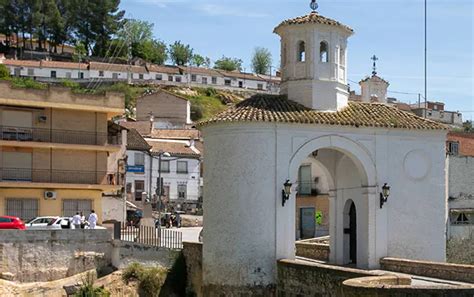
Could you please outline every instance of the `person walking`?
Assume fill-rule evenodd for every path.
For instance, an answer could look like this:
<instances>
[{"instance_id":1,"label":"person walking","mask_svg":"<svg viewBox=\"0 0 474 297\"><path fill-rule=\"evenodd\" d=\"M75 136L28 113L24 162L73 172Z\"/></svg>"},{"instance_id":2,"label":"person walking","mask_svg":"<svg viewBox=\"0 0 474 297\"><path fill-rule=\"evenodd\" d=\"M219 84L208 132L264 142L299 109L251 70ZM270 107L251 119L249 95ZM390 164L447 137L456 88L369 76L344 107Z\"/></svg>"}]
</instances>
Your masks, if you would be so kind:
<instances>
[{"instance_id":1,"label":"person walking","mask_svg":"<svg viewBox=\"0 0 474 297\"><path fill-rule=\"evenodd\" d=\"M89 228L91 229L95 229L98 219L98 217L94 210L91 210L91 213L88 218Z\"/></svg>"},{"instance_id":2,"label":"person walking","mask_svg":"<svg viewBox=\"0 0 474 297\"><path fill-rule=\"evenodd\" d=\"M73 216L72 221L72 223L74 227L74 229L81 229L81 226L82 220L79 212L78 212Z\"/></svg>"}]
</instances>

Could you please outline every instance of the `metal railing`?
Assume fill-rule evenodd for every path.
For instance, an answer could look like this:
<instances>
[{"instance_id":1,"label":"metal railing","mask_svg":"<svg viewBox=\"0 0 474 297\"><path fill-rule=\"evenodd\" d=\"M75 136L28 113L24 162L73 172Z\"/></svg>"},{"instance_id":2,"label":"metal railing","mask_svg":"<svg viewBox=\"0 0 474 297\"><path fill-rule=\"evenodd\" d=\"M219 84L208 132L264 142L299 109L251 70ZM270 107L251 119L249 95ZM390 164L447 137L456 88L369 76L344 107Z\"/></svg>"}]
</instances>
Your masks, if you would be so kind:
<instances>
[{"instance_id":1,"label":"metal railing","mask_svg":"<svg viewBox=\"0 0 474 297\"><path fill-rule=\"evenodd\" d=\"M298 195L305 196L316 196L320 194L322 194L317 186L319 184L315 182L298 182L297 193Z\"/></svg>"},{"instance_id":2,"label":"metal railing","mask_svg":"<svg viewBox=\"0 0 474 297\"><path fill-rule=\"evenodd\" d=\"M122 224L120 239L123 241L132 242L148 245L167 248L174 249L183 249L182 238L182 232L170 229L158 228L151 226L131 226L126 224Z\"/></svg>"},{"instance_id":3,"label":"metal railing","mask_svg":"<svg viewBox=\"0 0 474 297\"><path fill-rule=\"evenodd\" d=\"M43 183L85 184L107 184L106 171L87 171L65 170L34 169L17 168L0 168L0 181L28 182Z\"/></svg>"},{"instance_id":4,"label":"metal railing","mask_svg":"<svg viewBox=\"0 0 474 297\"><path fill-rule=\"evenodd\" d=\"M55 143L72 144L97 145L107 145L105 144L117 145L121 145L121 137L115 137L103 132L91 132L67 130L46 129L40 128L31 128L7 126L0 126L0 140L24 141L47 142Z\"/></svg>"}]
</instances>

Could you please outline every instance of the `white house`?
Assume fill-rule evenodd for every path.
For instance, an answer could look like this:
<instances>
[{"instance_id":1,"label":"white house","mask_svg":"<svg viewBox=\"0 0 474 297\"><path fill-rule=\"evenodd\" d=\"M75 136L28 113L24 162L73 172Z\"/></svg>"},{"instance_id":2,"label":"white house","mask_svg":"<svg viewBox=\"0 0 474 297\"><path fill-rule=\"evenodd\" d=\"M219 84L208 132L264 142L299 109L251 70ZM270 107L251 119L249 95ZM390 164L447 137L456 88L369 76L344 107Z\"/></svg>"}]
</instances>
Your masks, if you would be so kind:
<instances>
[{"instance_id":1,"label":"white house","mask_svg":"<svg viewBox=\"0 0 474 297\"><path fill-rule=\"evenodd\" d=\"M446 185L445 126L419 117L382 103L349 102L347 83L347 40L353 33L352 28L314 12L308 15L284 21L274 31L281 37L282 85L280 96L257 95L200 124L205 144L204 197L205 221L203 253L203 292L205 296L248 294L270 296L276 281L278 259L295 259L295 229L296 186L300 166L311 156L317 161L328 183L329 209L330 262L342 265L349 264L362 268L378 268L380 258L393 257L439 261L445 261Z\"/></svg>"},{"instance_id":2,"label":"white house","mask_svg":"<svg viewBox=\"0 0 474 297\"><path fill-rule=\"evenodd\" d=\"M135 130L131 129L129 133L129 142L127 153L128 168L127 173L127 186L128 200L139 207L143 206L146 196L150 199L153 204L158 203L157 189L159 176L162 178L163 186L161 201L163 208L190 210L196 208L200 205L201 189L201 169L200 150L195 147L194 143L194 139L189 138L185 139L172 139L166 136L170 130L154 130L155 134L143 137ZM163 137L158 139L152 135L159 135L158 131L163 131ZM161 153L161 173L159 162ZM132 137L137 138L134 140L130 139ZM168 153L168 156L162 153Z\"/></svg>"}]
</instances>

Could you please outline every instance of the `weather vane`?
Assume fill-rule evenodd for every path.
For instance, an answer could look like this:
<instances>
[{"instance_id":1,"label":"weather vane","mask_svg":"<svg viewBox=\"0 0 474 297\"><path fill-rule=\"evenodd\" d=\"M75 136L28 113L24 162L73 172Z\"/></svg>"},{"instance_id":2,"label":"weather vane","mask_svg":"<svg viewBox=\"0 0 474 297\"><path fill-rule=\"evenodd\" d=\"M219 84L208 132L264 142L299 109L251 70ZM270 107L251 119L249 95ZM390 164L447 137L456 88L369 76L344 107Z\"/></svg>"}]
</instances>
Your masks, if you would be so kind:
<instances>
[{"instance_id":1,"label":"weather vane","mask_svg":"<svg viewBox=\"0 0 474 297\"><path fill-rule=\"evenodd\" d=\"M317 0L312 0L310 4L310 8L311 8L313 12L317 12L315 11L317 10L319 6L316 1Z\"/></svg>"},{"instance_id":2,"label":"weather vane","mask_svg":"<svg viewBox=\"0 0 474 297\"><path fill-rule=\"evenodd\" d=\"M377 56L375 54L372 58L371 56L371 60L373 61L373 70L372 74L374 75L378 74L377 73L376 69L377 70L376 62L379 60Z\"/></svg>"}]
</instances>

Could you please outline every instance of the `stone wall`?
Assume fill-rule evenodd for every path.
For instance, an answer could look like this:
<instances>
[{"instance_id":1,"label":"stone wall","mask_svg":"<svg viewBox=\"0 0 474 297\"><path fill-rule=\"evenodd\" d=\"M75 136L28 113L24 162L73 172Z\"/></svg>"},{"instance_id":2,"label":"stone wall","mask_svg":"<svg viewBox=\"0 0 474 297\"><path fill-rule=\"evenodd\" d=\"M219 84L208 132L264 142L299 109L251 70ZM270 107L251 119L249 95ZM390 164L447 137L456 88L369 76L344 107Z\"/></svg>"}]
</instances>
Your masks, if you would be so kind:
<instances>
[{"instance_id":1,"label":"stone wall","mask_svg":"<svg viewBox=\"0 0 474 297\"><path fill-rule=\"evenodd\" d=\"M70 276L111 263L111 233L107 230L56 230L52 231L46 230L28 230L24 231L12 230L0 230L0 253L1 264L0 271L3 277L22 282L52 281Z\"/></svg>"},{"instance_id":2,"label":"stone wall","mask_svg":"<svg viewBox=\"0 0 474 297\"><path fill-rule=\"evenodd\" d=\"M449 280L465 282L474 283L474 265L465 265L433 262L391 258L385 258L380 261L382 269L391 271L404 273Z\"/></svg>"},{"instance_id":3,"label":"stone wall","mask_svg":"<svg viewBox=\"0 0 474 297\"><path fill-rule=\"evenodd\" d=\"M202 243L183 242L183 254L186 262L187 280L186 291L195 293L197 297L203 297L202 286Z\"/></svg>"},{"instance_id":4,"label":"stone wall","mask_svg":"<svg viewBox=\"0 0 474 297\"><path fill-rule=\"evenodd\" d=\"M171 268L179 255L180 251L175 251L160 247L145 245L132 242L126 242L118 240L113 241L112 265L115 267L120 269L125 268L132 263L137 262L145 266L154 267L159 266Z\"/></svg>"},{"instance_id":5,"label":"stone wall","mask_svg":"<svg viewBox=\"0 0 474 297\"><path fill-rule=\"evenodd\" d=\"M329 244L317 242L313 242L311 238L310 240L299 241L295 243L296 251L296 256L317 260L324 261L329 261L329 253L330 249Z\"/></svg>"}]
</instances>

